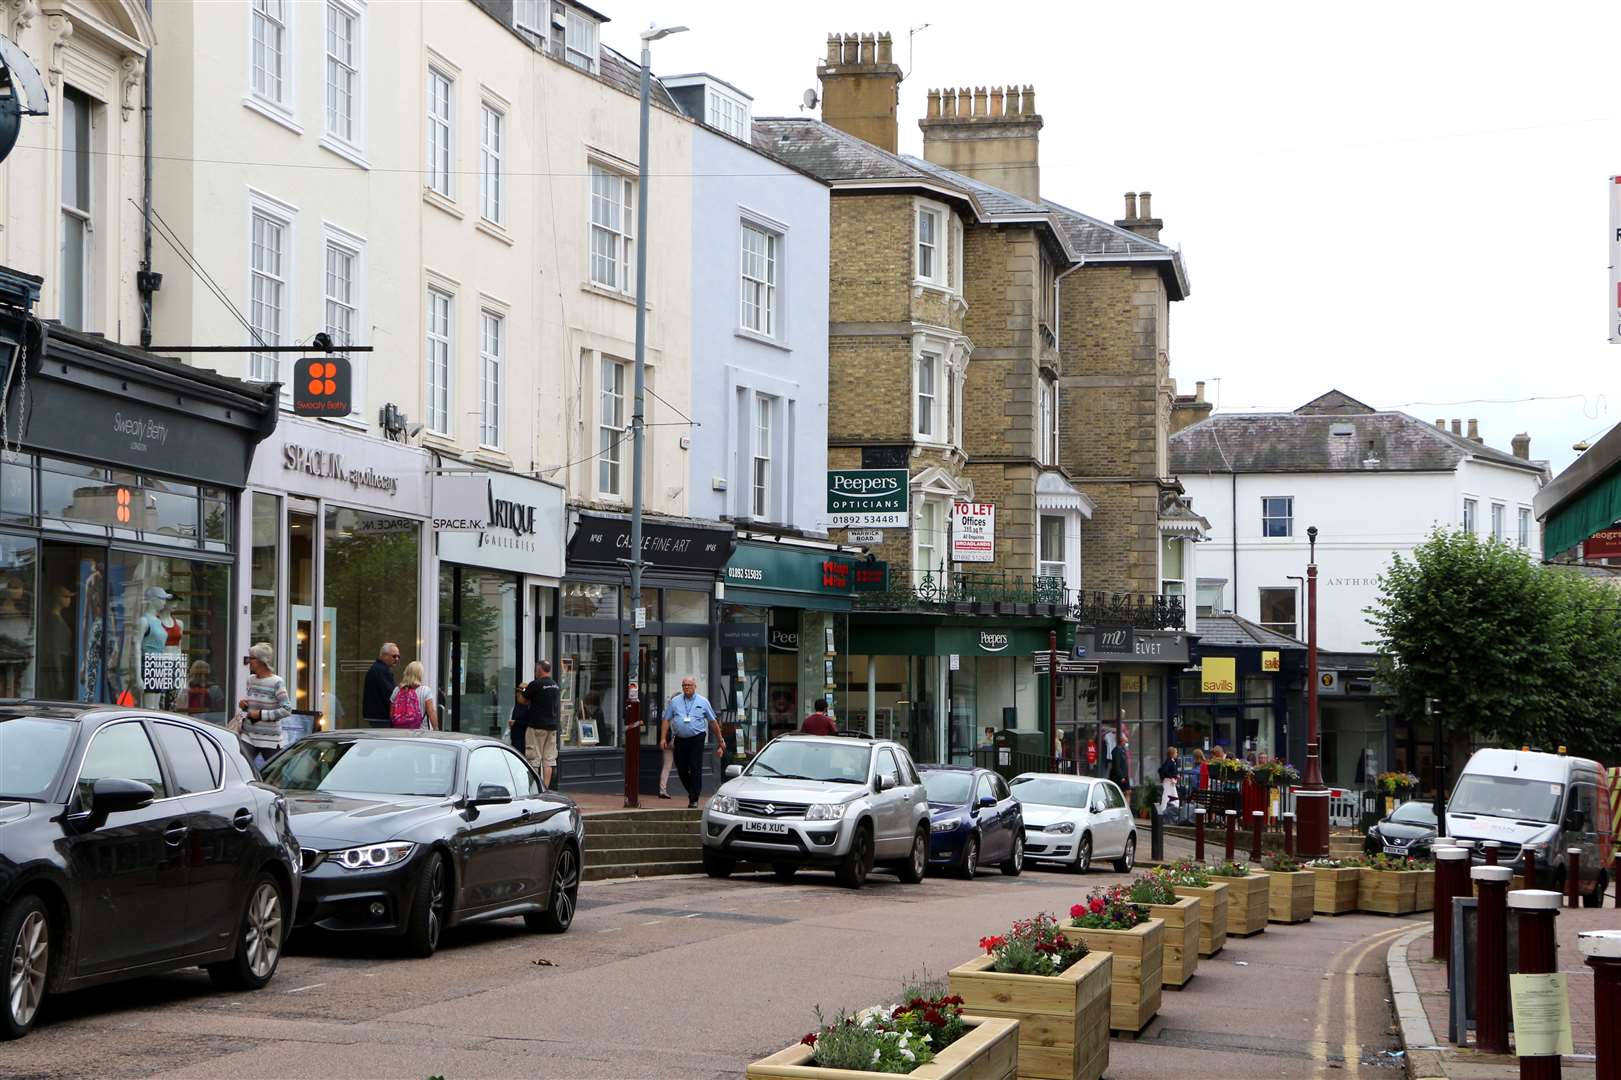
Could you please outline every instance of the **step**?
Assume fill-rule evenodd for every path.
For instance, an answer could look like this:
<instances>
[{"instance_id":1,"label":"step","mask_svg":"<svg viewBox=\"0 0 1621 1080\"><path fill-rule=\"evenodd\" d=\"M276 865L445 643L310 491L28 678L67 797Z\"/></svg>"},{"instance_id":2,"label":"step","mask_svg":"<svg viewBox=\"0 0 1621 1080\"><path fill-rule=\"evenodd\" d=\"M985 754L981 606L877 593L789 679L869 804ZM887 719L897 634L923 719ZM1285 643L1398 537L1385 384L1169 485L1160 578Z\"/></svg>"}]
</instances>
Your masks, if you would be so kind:
<instances>
[{"instance_id":1,"label":"step","mask_svg":"<svg viewBox=\"0 0 1621 1080\"><path fill-rule=\"evenodd\" d=\"M685 831L679 834L641 835L621 834L601 834L587 831L585 844L586 850L630 850L654 847L679 847L696 849L701 846L701 840L696 831Z\"/></svg>"},{"instance_id":2,"label":"step","mask_svg":"<svg viewBox=\"0 0 1621 1080\"><path fill-rule=\"evenodd\" d=\"M693 821L667 822L649 822L613 820L605 821L594 818L585 818L585 827L588 836L626 836L639 837L692 836L699 836L699 824Z\"/></svg>"},{"instance_id":3,"label":"step","mask_svg":"<svg viewBox=\"0 0 1621 1080\"><path fill-rule=\"evenodd\" d=\"M701 846L661 847L651 847L631 849L603 850L592 849L588 844L583 855L588 866L597 861L607 864L640 864L688 861L701 858Z\"/></svg>"},{"instance_id":4,"label":"step","mask_svg":"<svg viewBox=\"0 0 1621 1080\"><path fill-rule=\"evenodd\" d=\"M592 881L619 878L648 877L703 873L702 861L671 861L660 863L628 864L621 863L592 865L588 862L582 871L582 881Z\"/></svg>"},{"instance_id":5,"label":"step","mask_svg":"<svg viewBox=\"0 0 1621 1080\"><path fill-rule=\"evenodd\" d=\"M683 822L695 822L701 819L701 810L693 808L673 809L623 810L605 811L596 814L588 812L582 815L590 822L607 821Z\"/></svg>"}]
</instances>

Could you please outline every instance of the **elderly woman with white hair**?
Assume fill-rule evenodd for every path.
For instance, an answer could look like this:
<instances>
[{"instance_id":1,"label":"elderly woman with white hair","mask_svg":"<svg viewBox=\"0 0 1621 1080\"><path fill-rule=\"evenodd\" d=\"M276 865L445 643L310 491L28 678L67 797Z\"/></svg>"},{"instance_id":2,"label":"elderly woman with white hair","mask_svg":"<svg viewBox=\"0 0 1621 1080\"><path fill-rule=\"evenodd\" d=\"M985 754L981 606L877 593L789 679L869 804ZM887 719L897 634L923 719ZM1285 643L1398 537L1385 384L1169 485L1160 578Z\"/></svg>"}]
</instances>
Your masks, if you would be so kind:
<instances>
[{"instance_id":1,"label":"elderly woman with white hair","mask_svg":"<svg viewBox=\"0 0 1621 1080\"><path fill-rule=\"evenodd\" d=\"M280 721L291 713L290 699L283 679L272 671L274 651L269 643L261 642L253 645L246 660L250 670L246 685L246 696L240 700L237 717L243 741L253 748L253 758L255 766L260 766L281 747Z\"/></svg>"}]
</instances>

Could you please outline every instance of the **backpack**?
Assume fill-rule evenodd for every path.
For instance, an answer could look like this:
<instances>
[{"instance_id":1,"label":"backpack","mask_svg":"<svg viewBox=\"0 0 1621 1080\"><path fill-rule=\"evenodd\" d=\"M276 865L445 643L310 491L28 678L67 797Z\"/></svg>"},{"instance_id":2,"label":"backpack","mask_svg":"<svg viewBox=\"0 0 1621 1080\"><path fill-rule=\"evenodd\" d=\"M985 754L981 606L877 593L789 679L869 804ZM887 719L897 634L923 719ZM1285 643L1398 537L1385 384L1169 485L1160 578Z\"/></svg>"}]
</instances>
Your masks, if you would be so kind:
<instances>
[{"instance_id":1,"label":"backpack","mask_svg":"<svg viewBox=\"0 0 1621 1080\"><path fill-rule=\"evenodd\" d=\"M390 713L391 727L398 729L420 729L423 725L424 714L421 700L415 687L403 687L398 687L391 704Z\"/></svg>"}]
</instances>

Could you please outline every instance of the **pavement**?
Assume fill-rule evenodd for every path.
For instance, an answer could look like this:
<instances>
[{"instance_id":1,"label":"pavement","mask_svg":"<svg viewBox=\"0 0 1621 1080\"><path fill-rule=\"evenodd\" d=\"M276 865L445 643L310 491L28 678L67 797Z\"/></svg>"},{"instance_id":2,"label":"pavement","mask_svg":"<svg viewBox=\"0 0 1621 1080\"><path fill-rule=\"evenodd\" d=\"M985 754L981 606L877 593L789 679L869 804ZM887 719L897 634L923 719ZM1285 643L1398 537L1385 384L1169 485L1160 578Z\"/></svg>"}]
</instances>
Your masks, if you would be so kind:
<instances>
[{"instance_id":1,"label":"pavement","mask_svg":"<svg viewBox=\"0 0 1621 1080\"><path fill-rule=\"evenodd\" d=\"M698 876L587 883L575 927L561 936L533 935L514 919L452 931L434 959L399 959L388 940L297 938L270 988L254 994L216 993L201 972L176 973L50 999L36 1032L0 1050L0 1072L12 1080L76 1077L442 1077L738 1078L747 1063L792 1043L816 1024L814 1009L857 1008L895 998L902 980L924 969L937 975L977 954L977 939L1038 911L1065 912L1091 888L1125 880L1115 873L1076 874L1032 867L1016 879L989 870L973 882L941 877L910 887L881 872L860 892L836 888L829 874L806 874L786 885L765 874L720 881ZM1203 962L1187 990L1165 993L1160 1013L1136 1041L1113 1040L1110 1080L1162 1080L1166 1077L1401 1077L1383 958L1390 941L1422 922L1351 915L1268 929Z\"/></svg>"}]
</instances>

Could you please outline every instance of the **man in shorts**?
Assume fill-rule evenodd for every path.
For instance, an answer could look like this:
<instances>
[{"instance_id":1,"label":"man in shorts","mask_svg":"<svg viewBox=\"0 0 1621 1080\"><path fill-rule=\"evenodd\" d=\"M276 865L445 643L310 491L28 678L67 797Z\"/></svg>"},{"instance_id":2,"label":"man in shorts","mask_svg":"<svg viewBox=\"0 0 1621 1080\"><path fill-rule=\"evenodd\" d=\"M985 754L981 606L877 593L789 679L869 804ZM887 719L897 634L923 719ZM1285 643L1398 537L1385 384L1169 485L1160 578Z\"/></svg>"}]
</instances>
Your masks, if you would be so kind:
<instances>
[{"instance_id":1,"label":"man in shorts","mask_svg":"<svg viewBox=\"0 0 1621 1080\"><path fill-rule=\"evenodd\" d=\"M528 721L525 736L525 755L530 764L541 771L546 789L551 790L558 756L560 705L560 687L552 677L550 661L542 660L535 665L535 677L524 690L528 705Z\"/></svg>"}]
</instances>

